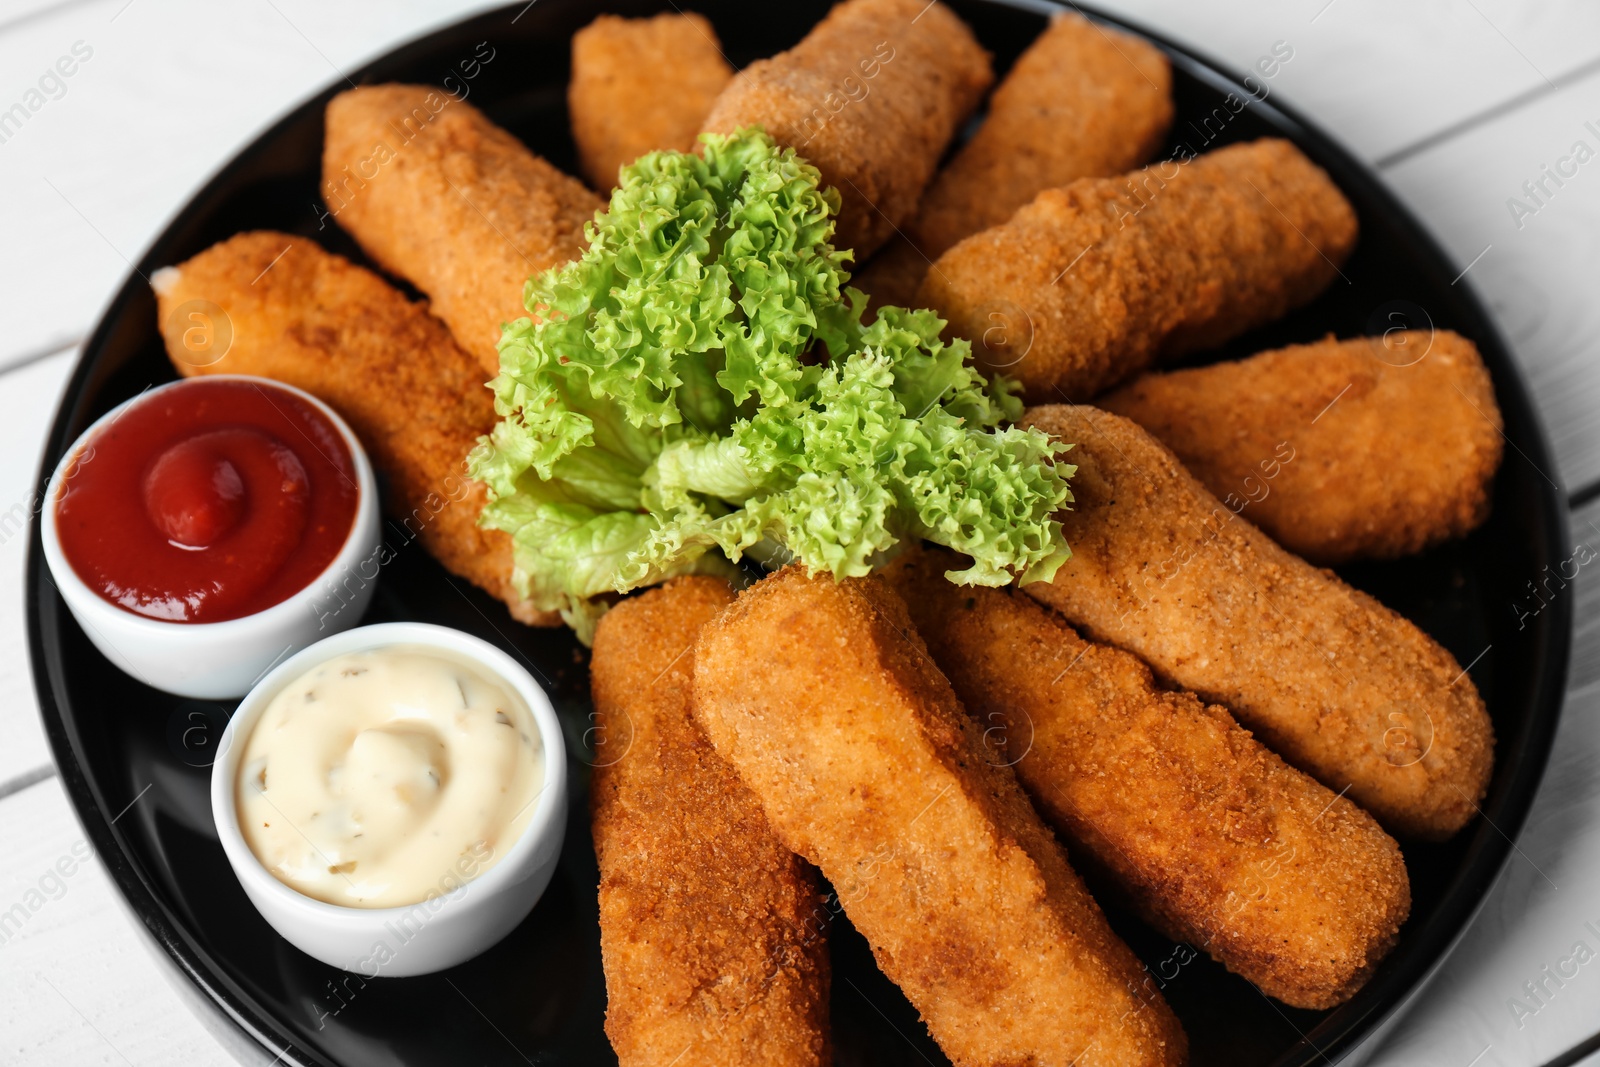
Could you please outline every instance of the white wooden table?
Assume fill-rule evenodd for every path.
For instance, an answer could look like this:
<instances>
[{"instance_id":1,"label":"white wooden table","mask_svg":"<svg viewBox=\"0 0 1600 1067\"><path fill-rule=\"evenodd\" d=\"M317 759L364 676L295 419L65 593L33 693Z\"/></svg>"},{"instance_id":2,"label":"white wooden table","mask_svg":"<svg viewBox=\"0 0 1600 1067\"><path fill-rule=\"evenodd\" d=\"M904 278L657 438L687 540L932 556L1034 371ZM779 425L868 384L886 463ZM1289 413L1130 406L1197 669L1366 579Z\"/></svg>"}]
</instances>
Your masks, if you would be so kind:
<instances>
[{"instance_id":1,"label":"white wooden table","mask_svg":"<svg viewBox=\"0 0 1600 1067\"><path fill-rule=\"evenodd\" d=\"M345 0L5 0L0 5L0 117L16 102L31 110L17 129L0 123L0 916L23 903L27 921L0 929L0 1064L230 1064L228 1055L181 1003L118 906L105 874L86 851L46 750L27 667L22 610L25 512L46 426L83 337L136 256L203 179L284 110L369 56L484 4L447 0L355 4ZM1600 550L1600 200L1600 158L1532 198L1525 189L1582 141L1600 152L1600 5L1588 0L1102 0L1105 7L1182 39L1241 71L1284 41L1294 52L1270 86L1376 166L1439 237L1495 313L1529 379L1555 446L1559 469L1548 473L1570 489L1573 540ZM1374 1053L1372 1063L1460 1067L1600 1063L1600 962L1592 962L1536 1003L1523 988L1583 943L1600 952L1600 574L1585 570L1570 590L1579 622L1567 708L1544 786L1503 879L1443 974ZM63 56L71 77L46 77Z\"/></svg>"}]
</instances>

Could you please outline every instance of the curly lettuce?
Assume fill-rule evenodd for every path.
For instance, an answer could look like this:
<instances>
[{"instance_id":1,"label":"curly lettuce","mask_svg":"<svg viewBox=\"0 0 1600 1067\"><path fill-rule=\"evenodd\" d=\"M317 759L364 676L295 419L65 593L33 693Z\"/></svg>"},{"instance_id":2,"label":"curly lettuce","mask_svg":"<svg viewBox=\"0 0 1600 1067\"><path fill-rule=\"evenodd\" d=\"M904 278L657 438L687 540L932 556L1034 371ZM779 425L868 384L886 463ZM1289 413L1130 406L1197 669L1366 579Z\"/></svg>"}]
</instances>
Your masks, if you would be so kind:
<instances>
[{"instance_id":1,"label":"curly lettuce","mask_svg":"<svg viewBox=\"0 0 1600 1067\"><path fill-rule=\"evenodd\" d=\"M850 253L831 247L838 193L821 187L817 170L758 130L702 137L703 154L656 152L627 167L607 209L588 227L589 248L578 260L529 280L523 299L532 316L507 325L500 343L501 373L491 384L500 421L472 461L472 474L490 488L481 522L514 537L516 585L542 610L559 610L582 635L590 630L605 597L692 572L726 568L747 553L765 563L794 561L841 578L866 574L906 539L925 538L971 556L971 567L947 575L954 582L995 586L1049 579L1070 554L1054 514L1072 500L1061 446L1040 431L1004 426L1022 412L1012 382L985 379L971 366L967 341L941 341L944 324L933 312L886 307L863 326L864 295L847 287Z\"/></svg>"}]
</instances>

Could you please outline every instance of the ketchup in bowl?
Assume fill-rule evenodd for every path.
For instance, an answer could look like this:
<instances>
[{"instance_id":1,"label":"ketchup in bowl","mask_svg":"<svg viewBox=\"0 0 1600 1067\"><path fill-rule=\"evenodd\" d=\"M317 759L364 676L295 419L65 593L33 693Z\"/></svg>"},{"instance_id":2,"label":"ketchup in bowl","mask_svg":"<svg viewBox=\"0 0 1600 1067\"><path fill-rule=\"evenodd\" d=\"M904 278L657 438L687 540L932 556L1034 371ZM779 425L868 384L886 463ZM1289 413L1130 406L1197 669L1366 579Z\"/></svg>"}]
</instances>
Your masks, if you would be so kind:
<instances>
[{"instance_id":1,"label":"ketchup in bowl","mask_svg":"<svg viewBox=\"0 0 1600 1067\"><path fill-rule=\"evenodd\" d=\"M360 496L352 453L336 426L311 403L266 381L197 378L137 400L90 438L66 471L56 506L56 527L62 553L83 582L104 599L132 613L169 622L210 623L243 617L267 609L307 586L332 563L351 533Z\"/></svg>"}]
</instances>

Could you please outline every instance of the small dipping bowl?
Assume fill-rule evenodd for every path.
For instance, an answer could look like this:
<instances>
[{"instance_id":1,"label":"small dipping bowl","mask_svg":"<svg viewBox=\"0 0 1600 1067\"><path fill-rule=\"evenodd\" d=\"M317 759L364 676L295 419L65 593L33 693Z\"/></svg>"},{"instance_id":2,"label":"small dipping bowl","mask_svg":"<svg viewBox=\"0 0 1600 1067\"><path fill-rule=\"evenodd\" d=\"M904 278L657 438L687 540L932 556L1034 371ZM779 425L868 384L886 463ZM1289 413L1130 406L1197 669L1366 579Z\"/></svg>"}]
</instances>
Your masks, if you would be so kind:
<instances>
[{"instance_id":1,"label":"small dipping bowl","mask_svg":"<svg viewBox=\"0 0 1600 1067\"><path fill-rule=\"evenodd\" d=\"M279 934L305 953L329 965L370 978L424 975L452 967L485 951L517 927L542 896L556 868L564 838L567 810L566 753L560 726L548 697L516 659L476 637L447 627L410 622L368 625L320 641L278 666L248 693L226 728L212 772L211 797L215 825L228 860L253 905ZM473 665L522 699L532 714L542 748L545 777L525 828L492 866L453 889L411 905L382 908L349 907L309 897L276 878L251 850L238 823L237 782L245 743L265 710L282 690L320 664L342 655L394 646L432 650Z\"/></svg>"},{"instance_id":2,"label":"small dipping bowl","mask_svg":"<svg viewBox=\"0 0 1600 1067\"><path fill-rule=\"evenodd\" d=\"M91 425L65 453L48 483L41 523L42 548L52 579L75 620L94 644L113 664L145 684L182 696L203 699L227 699L241 697L273 665L319 639L356 626L370 602L376 588L381 534L377 487L370 463L354 432L331 408L306 392L272 380L240 375L211 375L169 383L149 390L119 405ZM349 449L357 479L356 513L347 537L329 565L308 584L271 606L241 617L212 622L171 622L133 613L104 599L79 576L63 551L57 523L62 484L77 457L94 442L99 432L130 408L198 382L246 381L260 388L290 394L309 404L339 432Z\"/></svg>"}]
</instances>

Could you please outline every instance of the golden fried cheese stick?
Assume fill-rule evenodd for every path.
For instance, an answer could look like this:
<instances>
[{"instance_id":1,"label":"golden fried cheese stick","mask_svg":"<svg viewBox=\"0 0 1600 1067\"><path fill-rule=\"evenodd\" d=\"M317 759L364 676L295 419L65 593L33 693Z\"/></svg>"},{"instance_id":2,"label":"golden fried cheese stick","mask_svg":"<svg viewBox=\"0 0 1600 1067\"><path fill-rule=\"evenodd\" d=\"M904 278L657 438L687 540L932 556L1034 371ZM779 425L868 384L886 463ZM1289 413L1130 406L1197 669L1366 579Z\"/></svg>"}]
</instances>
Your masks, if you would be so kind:
<instances>
[{"instance_id":1,"label":"golden fried cheese stick","mask_svg":"<svg viewBox=\"0 0 1600 1067\"><path fill-rule=\"evenodd\" d=\"M517 619L535 625L560 625L559 614L535 611L512 585L512 543L509 535L477 526L486 490L466 475L466 458L495 420L492 396L483 386L481 367L457 346L444 325L374 274L324 250L309 238L267 231L242 233L152 277L164 339L173 366L184 376L225 373L268 377L305 390L333 407L353 428L387 485L387 507L408 539L415 538L449 570L505 601Z\"/></svg>"},{"instance_id":2,"label":"golden fried cheese stick","mask_svg":"<svg viewBox=\"0 0 1600 1067\"><path fill-rule=\"evenodd\" d=\"M965 237L1001 223L1041 192L1082 178L1116 175L1147 161L1160 145L1173 116L1170 66L1164 54L1143 39L1097 25L1078 14L1060 14L1019 58L993 93L985 121L930 185L920 204L909 235L927 256L935 258Z\"/></svg>"},{"instance_id":3,"label":"golden fried cheese stick","mask_svg":"<svg viewBox=\"0 0 1600 1067\"><path fill-rule=\"evenodd\" d=\"M1056 405L1030 409L1024 421L1076 444L1073 510L1060 515L1073 555L1052 581L1029 584L1025 591L1056 609L1090 638L1134 652L1166 680L1229 708L1244 725L1289 762L1367 809L1393 833L1427 839L1448 838L1471 818L1488 785L1493 753L1493 729L1476 688L1454 657L1409 621L1333 576L1290 554L1206 490L1160 443L1132 422L1093 408Z\"/></svg>"},{"instance_id":4,"label":"golden fried cheese stick","mask_svg":"<svg viewBox=\"0 0 1600 1067\"><path fill-rule=\"evenodd\" d=\"M703 128L725 134L755 124L817 166L824 184L836 187L843 201L834 245L853 250L860 263L910 217L951 137L993 81L989 58L964 22L935 0L843 0L793 49L744 68L719 96Z\"/></svg>"},{"instance_id":5,"label":"golden fried cheese stick","mask_svg":"<svg viewBox=\"0 0 1600 1067\"><path fill-rule=\"evenodd\" d=\"M1061 831L1081 865L1087 856L1153 925L1172 938L1198 946L1269 995L1297 1007L1325 1009L1352 997L1393 943L1410 905L1408 876L1397 845L1366 812L1283 762L1218 706L1206 706L1191 693L1158 689L1146 665L1127 652L1085 641L1063 620L1028 597L994 589L957 587L943 576L963 558L945 551L910 551L886 568L884 578L901 594L920 635L967 709L1015 772L1041 813Z\"/></svg>"},{"instance_id":6,"label":"golden fried cheese stick","mask_svg":"<svg viewBox=\"0 0 1600 1067\"><path fill-rule=\"evenodd\" d=\"M1020 379L1031 402L1086 399L1145 368L1157 358L1219 344L1311 300L1333 279L1356 240L1357 216L1329 177L1288 141L1268 139L1225 148L1184 161L1167 161L1115 179L1085 179L1040 194L1005 223L967 238L940 257L923 282L917 301L948 318L952 333L972 340L978 362Z\"/></svg>"},{"instance_id":7,"label":"golden fried cheese stick","mask_svg":"<svg viewBox=\"0 0 1600 1067\"><path fill-rule=\"evenodd\" d=\"M584 174L595 189L610 191L617 183L618 169L650 151L668 149L687 152L694 148L696 136L713 103L733 75L709 20L697 13L673 12L635 20L603 14L572 37L572 75L567 94L572 128Z\"/></svg>"},{"instance_id":8,"label":"golden fried cheese stick","mask_svg":"<svg viewBox=\"0 0 1600 1067\"><path fill-rule=\"evenodd\" d=\"M826 946L826 920L814 871L774 837L757 799L712 747L692 718L693 643L702 626L734 601L730 587L718 579L692 576L624 601L600 620L591 658L591 685L601 738L591 795L595 847L601 874L599 893L601 940L608 995L606 1031L623 1067L722 1067L727 1064L809 1067L831 1063L828 1036L829 963Z\"/></svg>"},{"instance_id":9,"label":"golden fried cheese stick","mask_svg":"<svg viewBox=\"0 0 1600 1067\"><path fill-rule=\"evenodd\" d=\"M327 105L322 194L332 216L381 267L411 282L430 298L431 310L447 324L461 346L478 359L486 378L499 374L498 344L503 324L529 315L521 301L528 278L577 257L587 246L583 228L603 203L591 190L537 156L469 104L435 87L386 83L353 89L338 95Z\"/></svg>"},{"instance_id":10,"label":"golden fried cheese stick","mask_svg":"<svg viewBox=\"0 0 1600 1067\"><path fill-rule=\"evenodd\" d=\"M914 633L902 602L877 578L836 581L791 567L753 586L702 631L696 650L694 709L716 748L758 796L777 836L829 877L847 916L871 944L879 966L907 995L948 1057L962 1067L1180 1064L1185 1058L1185 1036L1159 994L1144 985L1139 961L1115 935L1006 767L986 761L981 736Z\"/></svg>"},{"instance_id":11,"label":"golden fried cheese stick","mask_svg":"<svg viewBox=\"0 0 1600 1067\"><path fill-rule=\"evenodd\" d=\"M933 179L903 237L893 238L856 277L855 284L873 297L872 305L911 306L930 262L966 236L1002 222L1041 191L1082 178L1114 175L1140 164L1156 150L1172 119L1170 66L1162 53L1142 39L1097 25L1079 15L1060 14L1019 58L991 96L986 118L976 134Z\"/></svg>"},{"instance_id":12,"label":"golden fried cheese stick","mask_svg":"<svg viewBox=\"0 0 1600 1067\"><path fill-rule=\"evenodd\" d=\"M1285 547L1311 561L1328 565L1364 558L1392 558L1413 553L1476 528L1490 513L1490 484L1502 456L1501 420L1490 377L1474 344L1450 331L1403 331L1380 338L1333 339L1266 352L1245 360L1144 376L1096 401L1099 406L1134 420L1162 442L1220 499L1248 502L1248 518Z\"/></svg>"}]
</instances>

